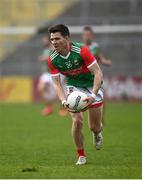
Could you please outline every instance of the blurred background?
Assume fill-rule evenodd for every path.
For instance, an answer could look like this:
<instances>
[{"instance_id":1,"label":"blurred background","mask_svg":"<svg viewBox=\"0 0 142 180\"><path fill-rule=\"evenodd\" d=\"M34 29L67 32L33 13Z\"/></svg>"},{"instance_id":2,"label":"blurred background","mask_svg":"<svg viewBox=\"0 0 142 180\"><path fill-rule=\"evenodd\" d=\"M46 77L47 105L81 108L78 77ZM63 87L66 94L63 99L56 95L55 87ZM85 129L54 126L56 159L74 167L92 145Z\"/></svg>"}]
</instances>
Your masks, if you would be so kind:
<instances>
[{"instance_id":1,"label":"blurred background","mask_svg":"<svg viewBox=\"0 0 142 180\"><path fill-rule=\"evenodd\" d=\"M106 178L111 179L138 179L142 178L142 137L142 110L141 106L142 100L142 0L0 0L0 163L0 178L3 179L34 179L56 179L82 179L102 179ZM105 109L105 117L103 134L104 136L104 148L97 153L92 145L92 135L87 124L87 113L84 113L84 125L83 130L85 137L85 148L87 152L88 162L83 168L75 167L76 156L70 133L71 121L69 114L61 114L62 107L55 103L51 115L45 117L43 113L44 102L41 98L37 90L40 76L43 72L43 67L39 58L45 49L42 40L43 35L47 30L49 26L60 23L64 23L69 27L73 41L82 42L82 34L84 26L89 25L94 29L94 41L98 43L104 56L112 61L112 66L109 67L101 65L103 71L106 99L108 103ZM54 92L52 87L51 92Z\"/></svg>"},{"instance_id":2,"label":"blurred background","mask_svg":"<svg viewBox=\"0 0 142 180\"><path fill-rule=\"evenodd\" d=\"M99 43L101 50L106 57L112 60L112 66L108 68L103 66L102 67L104 74L106 92L106 96L109 101L142 101L142 22L142 0L61 0L0 0L0 102L26 102L24 103L33 102L38 102L40 98L37 92L37 85L38 79L42 72L41 63L38 59L44 49L41 40L41 33L51 25L59 23L64 23L70 28L72 40L82 42L81 35L84 26L91 25L93 28L95 36L95 41Z\"/></svg>"}]
</instances>

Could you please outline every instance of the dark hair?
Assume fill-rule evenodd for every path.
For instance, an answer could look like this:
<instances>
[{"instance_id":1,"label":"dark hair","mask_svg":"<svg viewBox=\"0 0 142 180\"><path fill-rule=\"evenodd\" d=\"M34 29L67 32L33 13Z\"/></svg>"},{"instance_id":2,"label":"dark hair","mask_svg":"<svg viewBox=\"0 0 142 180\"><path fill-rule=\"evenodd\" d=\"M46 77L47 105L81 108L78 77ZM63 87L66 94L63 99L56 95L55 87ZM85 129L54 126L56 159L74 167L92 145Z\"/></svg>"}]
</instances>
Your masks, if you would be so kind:
<instances>
[{"instance_id":1,"label":"dark hair","mask_svg":"<svg viewBox=\"0 0 142 180\"><path fill-rule=\"evenodd\" d=\"M62 36L70 36L70 33L68 27L62 24L57 24L59 25L55 25L49 28L48 30L49 34L58 32L61 33Z\"/></svg>"},{"instance_id":2,"label":"dark hair","mask_svg":"<svg viewBox=\"0 0 142 180\"><path fill-rule=\"evenodd\" d=\"M90 26L85 26L83 29L83 31L91 31L89 32L94 33L92 27Z\"/></svg>"}]
</instances>

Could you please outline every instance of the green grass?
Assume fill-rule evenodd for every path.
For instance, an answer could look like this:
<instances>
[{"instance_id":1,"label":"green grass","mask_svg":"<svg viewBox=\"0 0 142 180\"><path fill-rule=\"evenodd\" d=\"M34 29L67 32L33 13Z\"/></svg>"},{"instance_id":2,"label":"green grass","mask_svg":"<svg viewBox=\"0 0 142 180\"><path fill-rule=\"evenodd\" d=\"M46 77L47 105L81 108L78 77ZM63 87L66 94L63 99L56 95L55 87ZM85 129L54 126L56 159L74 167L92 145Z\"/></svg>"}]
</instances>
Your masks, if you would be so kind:
<instances>
[{"instance_id":1,"label":"green grass","mask_svg":"<svg viewBox=\"0 0 142 180\"><path fill-rule=\"evenodd\" d=\"M57 107L55 114L48 117L41 117L40 112L42 105L12 105L0 104L0 178L132 178L142 178L142 104L126 104L128 103L118 104L108 104L106 111L106 122L103 134L104 134L104 148L100 151L95 151L92 144L92 138L91 133L87 126L87 118L84 119L84 123L85 145L87 153L87 164L83 166L76 166L75 163L76 159L75 148L72 142L70 131L71 123L71 119L69 116L62 118L58 116Z\"/></svg>"}]
</instances>

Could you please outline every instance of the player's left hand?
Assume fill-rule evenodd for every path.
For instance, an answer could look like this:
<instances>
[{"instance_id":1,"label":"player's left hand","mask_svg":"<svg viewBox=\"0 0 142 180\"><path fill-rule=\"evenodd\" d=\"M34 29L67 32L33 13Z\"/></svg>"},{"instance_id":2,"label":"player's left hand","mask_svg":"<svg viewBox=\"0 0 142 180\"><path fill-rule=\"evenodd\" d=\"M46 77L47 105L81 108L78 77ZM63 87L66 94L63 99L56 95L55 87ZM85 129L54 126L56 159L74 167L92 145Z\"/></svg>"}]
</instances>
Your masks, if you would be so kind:
<instances>
[{"instance_id":1,"label":"player's left hand","mask_svg":"<svg viewBox=\"0 0 142 180\"><path fill-rule=\"evenodd\" d=\"M85 105L87 106L93 103L94 102L94 98L91 96L89 96L83 100L85 103L85 100L87 104Z\"/></svg>"},{"instance_id":2,"label":"player's left hand","mask_svg":"<svg viewBox=\"0 0 142 180\"><path fill-rule=\"evenodd\" d=\"M91 104L96 100L91 96L89 96L83 100L85 102L86 100L87 103L85 108L80 111L83 112L87 110L90 104Z\"/></svg>"},{"instance_id":3,"label":"player's left hand","mask_svg":"<svg viewBox=\"0 0 142 180\"><path fill-rule=\"evenodd\" d=\"M95 101L96 95L93 93L82 101L86 102L85 101L87 102L86 108L87 107ZM85 109L85 108L84 107L84 109Z\"/></svg>"}]
</instances>

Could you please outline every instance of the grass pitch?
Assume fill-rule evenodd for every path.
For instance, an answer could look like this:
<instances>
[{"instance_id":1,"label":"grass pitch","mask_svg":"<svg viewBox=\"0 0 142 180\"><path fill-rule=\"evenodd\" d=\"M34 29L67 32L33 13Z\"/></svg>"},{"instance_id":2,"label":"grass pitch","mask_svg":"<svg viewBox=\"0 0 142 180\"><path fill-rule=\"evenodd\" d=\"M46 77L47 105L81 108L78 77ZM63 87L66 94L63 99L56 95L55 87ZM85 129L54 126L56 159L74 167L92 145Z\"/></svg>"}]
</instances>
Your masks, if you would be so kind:
<instances>
[{"instance_id":1,"label":"grass pitch","mask_svg":"<svg viewBox=\"0 0 142 180\"><path fill-rule=\"evenodd\" d=\"M105 126L103 134L104 136L104 148L100 151L95 151L92 142L92 136L90 131L87 126L87 117L85 113L84 125L85 143L85 147L87 154L87 164L83 166L76 166L75 163L76 159L75 148L73 145L70 132L71 123L71 119L69 115L66 117L62 118L58 115L57 106L55 113L48 117L41 117L40 112L43 105L11 105L1 104L0 107L0 178L132 178L142 178L142 104L129 104L125 103L123 104L108 104L106 111Z\"/></svg>"}]
</instances>

